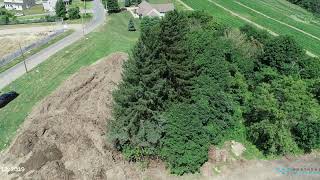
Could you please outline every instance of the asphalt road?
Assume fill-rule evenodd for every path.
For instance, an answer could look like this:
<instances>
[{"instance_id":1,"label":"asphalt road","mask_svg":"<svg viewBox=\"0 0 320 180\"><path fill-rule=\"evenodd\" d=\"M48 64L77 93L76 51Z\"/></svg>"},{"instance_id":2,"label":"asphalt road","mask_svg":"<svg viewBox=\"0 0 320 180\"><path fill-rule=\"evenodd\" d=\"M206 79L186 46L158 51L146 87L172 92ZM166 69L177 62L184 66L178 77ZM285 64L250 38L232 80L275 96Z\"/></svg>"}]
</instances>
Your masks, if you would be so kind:
<instances>
[{"instance_id":1,"label":"asphalt road","mask_svg":"<svg viewBox=\"0 0 320 180\"><path fill-rule=\"evenodd\" d=\"M64 48L70 45L80 39L83 38L83 29L81 28L65 38L50 46L46 48L26 59L27 70L31 70L32 69L41 63L47 60L48 58ZM103 24L105 20L105 11L103 6L100 0L94 0L93 15L93 16L92 20L85 25L84 30L84 34L88 34L89 33L99 26ZM4 88L6 86L26 73L23 61L15 66L0 74L0 90Z\"/></svg>"}]
</instances>

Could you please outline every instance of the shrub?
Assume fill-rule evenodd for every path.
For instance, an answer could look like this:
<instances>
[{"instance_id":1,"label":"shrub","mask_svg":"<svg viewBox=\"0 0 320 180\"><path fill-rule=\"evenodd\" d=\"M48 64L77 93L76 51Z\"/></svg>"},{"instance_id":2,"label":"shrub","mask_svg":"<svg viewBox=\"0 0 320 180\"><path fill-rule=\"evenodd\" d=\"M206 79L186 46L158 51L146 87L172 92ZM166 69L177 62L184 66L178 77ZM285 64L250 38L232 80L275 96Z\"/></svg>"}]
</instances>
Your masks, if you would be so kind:
<instances>
[{"instance_id":1,"label":"shrub","mask_svg":"<svg viewBox=\"0 0 320 180\"><path fill-rule=\"evenodd\" d=\"M66 19L66 16L67 12L65 4L63 0L58 0L56 3L55 8L56 16L61 18Z\"/></svg>"},{"instance_id":2,"label":"shrub","mask_svg":"<svg viewBox=\"0 0 320 180\"><path fill-rule=\"evenodd\" d=\"M80 16L80 12L79 7L71 7L68 11L69 19L78 19L82 16Z\"/></svg>"},{"instance_id":3,"label":"shrub","mask_svg":"<svg viewBox=\"0 0 320 180\"><path fill-rule=\"evenodd\" d=\"M125 7L130 7L131 5L131 1L129 0L125 0Z\"/></svg>"},{"instance_id":4,"label":"shrub","mask_svg":"<svg viewBox=\"0 0 320 180\"><path fill-rule=\"evenodd\" d=\"M118 0L106 0L106 4L108 12L111 13L115 13L120 12L120 8L118 2Z\"/></svg>"},{"instance_id":5,"label":"shrub","mask_svg":"<svg viewBox=\"0 0 320 180\"><path fill-rule=\"evenodd\" d=\"M312 121L308 120L310 121L302 121L297 124L293 129L293 133L295 138L295 140L299 146L307 152L309 152L313 149L320 148L320 121Z\"/></svg>"},{"instance_id":6,"label":"shrub","mask_svg":"<svg viewBox=\"0 0 320 180\"><path fill-rule=\"evenodd\" d=\"M193 110L196 107L186 104L178 104L169 108L169 111L164 113L165 123L166 121L165 130L165 136L161 143L161 155L166 161L172 173L176 174L181 175L185 173L193 173L198 172L203 163L207 161L208 155L209 142L209 138L199 118Z\"/></svg>"},{"instance_id":7,"label":"shrub","mask_svg":"<svg viewBox=\"0 0 320 180\"><path fill-rule=\"evenodd\" d=\"M134 23L132 19L130 19L128 25L128 31L136 31L136 29Z\"/></svg>"}]
</instances>

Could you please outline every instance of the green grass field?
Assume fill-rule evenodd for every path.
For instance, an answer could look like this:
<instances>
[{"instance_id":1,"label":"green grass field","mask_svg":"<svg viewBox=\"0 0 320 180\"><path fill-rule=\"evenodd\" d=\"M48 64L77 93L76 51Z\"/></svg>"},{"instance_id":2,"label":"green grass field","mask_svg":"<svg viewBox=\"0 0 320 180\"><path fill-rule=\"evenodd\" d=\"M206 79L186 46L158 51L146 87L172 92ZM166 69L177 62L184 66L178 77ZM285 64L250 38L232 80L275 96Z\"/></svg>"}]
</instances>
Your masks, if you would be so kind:
<instances>
[{"instance_id":1,"label":"green grass field","mask_svg":"<svg viewBox=\"0 0 320 180\"><path fill-rule=\"evenodd\" d=\"M85 1L85 3L84 5L84 1L78 0L73 0L72 5L71 3L71 7L79 7L81 9L92 9L93 7L93 1Z\"/></svg>"},{"instance_id":2,"label":"green grass field","mask_svg":"<svg viewBox=\"0 0 320 180\"><path fill-rule=\"evenodd\" d=\"M28 9L27 9L20 11L16 10L12 10L12 12L17 13L23 13L25 15L41 14L45 13L44 8L43 10L43 5L39 4L40 5L36 5Z\"/></svg>"},{"instance_id":3,"label":"green grass field","mask_svg":"<svg viewBox=\"0 0 320 180\"><path fill-rule=\"evenodd\" d=\"M113 52L121 51L125 52L129 52L138 38L139 32L128 32L127 29L128 21L131 16L127 13L123 14L113 14L109 16L106 25L91 33L86 36L88 39L84 38L56 54L24 76L15 81L2 90L5 92L12 90L16 91L21 94L17 99L4 108L0 110L0 149L7 147L19 127L26 117L37 103L57 88L63 81L76 72L82 67L87 66L108 55ZM138 27L138 19L136 22L136 27Z\"/></svg>"},{"instance_id":4,"label":"green grass field","mask_svg":"<svg viewBox=\"0 0 320 180\"><path fill-rule=\"evenodd\" d=\"M196 10L203 10L210 13L219 20L234 27L239 27L248 22L246 22L238 17L234 16L229 12L218 6L219 5L243 17L278 34L294 36L297 41L307 50L316 55L320 55L320 19L314 16L310 13L299 7L291 4L283 0L236 0L238 1L230 0L201 0L197 1L189 0L182 0L189 6Z\"/></svg>"}]
</instances>

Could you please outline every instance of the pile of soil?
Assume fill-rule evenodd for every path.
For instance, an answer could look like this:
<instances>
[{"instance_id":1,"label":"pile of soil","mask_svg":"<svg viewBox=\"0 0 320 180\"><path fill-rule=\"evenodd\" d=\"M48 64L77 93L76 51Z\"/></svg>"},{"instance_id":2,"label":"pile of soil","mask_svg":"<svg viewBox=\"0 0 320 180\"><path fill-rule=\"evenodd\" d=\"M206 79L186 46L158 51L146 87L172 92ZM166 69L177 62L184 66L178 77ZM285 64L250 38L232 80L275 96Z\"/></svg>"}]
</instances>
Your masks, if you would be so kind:
<instances>
[{"instance_id":1,"label":"pile of soil","mask_svg":"<svg viewBox=\"0 0 320 180\"><path fill-rule=\"evenodd\" d=\"M13 142L6 152L1 153L1 167L22 167L26 170L22 172L0 172L0 179L7 179L18 177L25 179L63 179L67 178L72 179L107 179L108 176L125 178L129 176L133 178L139 179L140 175L139 170L122 159L109 143L106 138L106 131L109 119L111 118L112 92L116 87L121 78L122 63L128 58L127 54L121 53L116 53L108 57L89 67L84 68L71 77L52 94L46 98L38 105L33 110L22 126Z\"/></svg>"},{"instance_id":2,"label":"pile of soil","mask_svg":"<svg viewBox=\"0 0 320 180\"><path fill-rule=\"evenodd\" d=\"M112 103L112 93L121 79L122 64L128 57L126 53L115 53L99 61L94 65L82 69L70 78L54 92L37 105L19 130L10 147L5 151L0 153L0 180L8 179L53 180L67 179L86 180L101 180L149 179L158 180L179 179L183 180L196 179L291 179L291 177L274 172L274 168L289 166L293 160L265 161L260 160L248 161L238 161L229 166L221 167L221 164L209 162L204 165L200 174L188 175L181 177L170 175L161 161L151 161L148 168L143 168L144 164L140 163L131 163L127 161L109 144L106 136L108 123L111 119ZM305 166L307 162L312 162L309 167L320 168L320 160L318 156L301 161L300 166ZM316 179L320 176L305 176L304 178ZM17 168L13 171L6 171L13 167ZM302 177L297 175L293 179Z\"/></svg>"}]
</instances>

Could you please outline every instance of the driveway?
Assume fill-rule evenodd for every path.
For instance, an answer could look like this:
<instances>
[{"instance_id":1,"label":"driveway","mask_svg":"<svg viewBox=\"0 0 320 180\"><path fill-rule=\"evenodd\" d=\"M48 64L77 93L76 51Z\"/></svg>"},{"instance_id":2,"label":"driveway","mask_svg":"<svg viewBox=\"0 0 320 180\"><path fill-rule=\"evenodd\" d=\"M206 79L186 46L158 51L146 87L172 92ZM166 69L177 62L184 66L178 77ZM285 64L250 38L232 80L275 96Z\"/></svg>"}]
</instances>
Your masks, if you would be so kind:
<instances>
[{"instance_id":1,"label":"driveway","mask_svg":"<svg viewBox=\"0 0 320 180\"><path fill-rule=\"evenodd\" d=\"M83 33L82 28L77 30L74 33L69 36L46 48L30 57L26 59L26 63L28 70L32 69L49 58L50 57L64 48L70 45L80 39L83 38ZM100 0L94 0L93 15L93 16L92 20L85 25L84 29L84 33L87 34L94 30L96 28L104 23L105 19L105 11L103 6ZM0 90L4 88L6 86L26 73L25 68L23 62L22 62L0 74Z\"/></svg>"}]
</instances>

